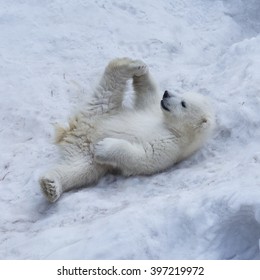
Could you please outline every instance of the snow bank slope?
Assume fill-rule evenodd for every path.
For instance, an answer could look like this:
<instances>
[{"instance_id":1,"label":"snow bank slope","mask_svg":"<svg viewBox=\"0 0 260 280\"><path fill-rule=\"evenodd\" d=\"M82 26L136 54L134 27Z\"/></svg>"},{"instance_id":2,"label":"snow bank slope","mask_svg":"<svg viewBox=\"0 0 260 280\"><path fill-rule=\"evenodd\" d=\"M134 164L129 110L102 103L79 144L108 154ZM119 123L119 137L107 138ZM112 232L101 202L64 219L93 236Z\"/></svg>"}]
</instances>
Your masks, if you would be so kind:
<instances>
[{"instance_id":1,"label":"snow bank slope","mask_svg":"<svg viewBox=\"0 0 260 280\"><path fill-rule=\"evenodd\" d=\"M260 116L259 112L260 98L259 70L260 66L260 6L257 0L245 0L207 1L203 0L147 1L72 1L50 0L42 2L13 0L0 2L0 60L1 116L0 209L1 213L0 232L0 258L6 259L260 259L259 245L260 233ZM96 79L110 59L119 56L128 56L146 60L163 90L168 89L180 92L197 91L211 97L217 114L217 126L214 136L204 148L191 158L169 170L151 177L124 178L109 176L105 178L96 186L65 194L57 204L50 204L44 200L37 183L38 175L56 159L56 150L52 143L52 123L65 122L67 117L90 93Z\"/></svg>"}]
</instances>

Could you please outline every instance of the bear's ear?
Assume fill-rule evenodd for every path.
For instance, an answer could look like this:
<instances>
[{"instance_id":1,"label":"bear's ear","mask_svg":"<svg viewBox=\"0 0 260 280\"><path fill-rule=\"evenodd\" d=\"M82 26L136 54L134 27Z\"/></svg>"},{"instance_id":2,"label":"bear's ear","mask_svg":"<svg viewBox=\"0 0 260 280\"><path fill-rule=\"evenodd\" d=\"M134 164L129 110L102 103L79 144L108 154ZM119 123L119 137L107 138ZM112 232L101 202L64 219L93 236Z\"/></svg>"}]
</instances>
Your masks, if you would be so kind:
<instances>
[{"instance_id":1,"label":"bear's ear","mask_svg":"<svg viewBox=\"0 0 260 280\"><path fill-rule=\"evenodd\" d=\"M207 126L208 121L206 117L202 117L202 118L199 123L199 126L203 128Z\"/></svg>"}]
</instances>

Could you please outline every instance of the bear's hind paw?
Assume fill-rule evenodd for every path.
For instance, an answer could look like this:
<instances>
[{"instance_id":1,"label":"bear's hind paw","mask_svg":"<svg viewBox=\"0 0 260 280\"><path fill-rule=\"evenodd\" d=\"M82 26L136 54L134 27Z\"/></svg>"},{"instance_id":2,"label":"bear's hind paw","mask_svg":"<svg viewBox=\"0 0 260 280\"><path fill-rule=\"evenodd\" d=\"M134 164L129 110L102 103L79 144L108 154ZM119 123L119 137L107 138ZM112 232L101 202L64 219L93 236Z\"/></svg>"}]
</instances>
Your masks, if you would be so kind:
<instances>
[{"instance_id":1,"label":"bear's hind paw","mask_svg":"<svg viewBox=\"0 0 260 280\"><path fill-rule=\"evenodd\" d=\"M61 185L55 180L44 177L43 176L40 180L40 183L41 189L46 198L51 202L55 202L61 195L62 191Z\"/></svg>"},{"instance_id":2,"label":"bear's hind paw","mask_svg":"<svg viewBox=\"0 0 260 280\"><path fill-rule=\"evenodd\" d=\"M117 164L115 159L121 140L116 139L112 138L105 138L97 143L95 146L95 161L101 164L107 164L115 167Z\"/></svg>"}]
</instances>

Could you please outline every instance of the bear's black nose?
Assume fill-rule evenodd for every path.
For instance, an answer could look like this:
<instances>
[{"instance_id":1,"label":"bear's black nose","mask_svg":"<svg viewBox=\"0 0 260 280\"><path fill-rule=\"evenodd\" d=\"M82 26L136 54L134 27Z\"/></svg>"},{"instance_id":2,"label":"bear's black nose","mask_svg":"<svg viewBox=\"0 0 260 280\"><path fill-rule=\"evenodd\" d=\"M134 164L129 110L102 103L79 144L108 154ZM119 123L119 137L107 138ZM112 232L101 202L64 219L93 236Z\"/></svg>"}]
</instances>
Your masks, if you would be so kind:
<instances>
[{"instance_id":1,"label":"bear's black nose","mask_svg":"<svg viewBox=\"0 0 260 280\"><path fill-rule=\"evenodd\" d=\"M165 98L169 97L169 93L166 89L163 96L163 98Z\"/></svg>"}]
</instances>

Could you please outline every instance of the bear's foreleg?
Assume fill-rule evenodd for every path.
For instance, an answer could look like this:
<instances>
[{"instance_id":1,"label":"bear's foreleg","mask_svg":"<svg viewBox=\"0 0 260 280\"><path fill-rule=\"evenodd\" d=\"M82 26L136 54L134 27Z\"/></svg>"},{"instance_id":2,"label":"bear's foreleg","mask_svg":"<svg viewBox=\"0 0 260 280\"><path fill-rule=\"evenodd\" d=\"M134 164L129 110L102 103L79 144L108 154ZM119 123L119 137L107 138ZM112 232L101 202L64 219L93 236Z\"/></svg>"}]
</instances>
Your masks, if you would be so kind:
<instances>
[{"instance_id":1,"label":"bear's foreleg","mask_svg":"<svg viewBox=\"0 0 260 280\"><path fill-rule=\"evenodd\" d=\"M144 75L136 76L133 77L133 87L136 95L135 104L135 108L140 110L145 109L150 106L156 104L159 106L160 102L160 97L158 94L158 90L156 85L150 73L147 71Z\"/></svg>"},{"instance_id":2,"label":"bear's foreleg","mask_svg":"<svg viewBox=\"0 0 260 280\"><path fill-rule=\"evenodd\" d=\"M127 81L135 76L140 76L146 73L147 69L146 64L141 61L137 60L133 60L128 58L118 58L111 61L106 68L99 84L94 92L93 97L89 103L91 110L98 113L107 113L113 111L117 111L122 109L122 103L127 84Z\"/></svg>"}]
</instances>

